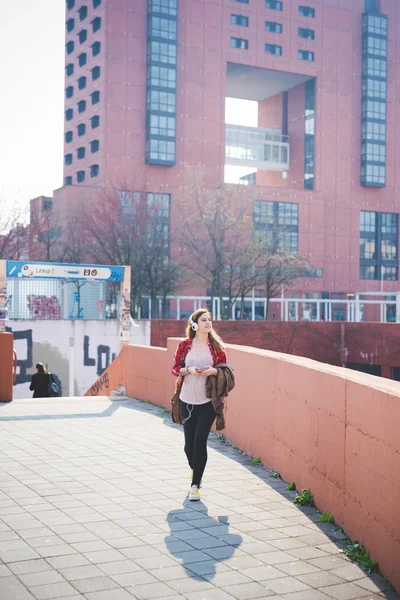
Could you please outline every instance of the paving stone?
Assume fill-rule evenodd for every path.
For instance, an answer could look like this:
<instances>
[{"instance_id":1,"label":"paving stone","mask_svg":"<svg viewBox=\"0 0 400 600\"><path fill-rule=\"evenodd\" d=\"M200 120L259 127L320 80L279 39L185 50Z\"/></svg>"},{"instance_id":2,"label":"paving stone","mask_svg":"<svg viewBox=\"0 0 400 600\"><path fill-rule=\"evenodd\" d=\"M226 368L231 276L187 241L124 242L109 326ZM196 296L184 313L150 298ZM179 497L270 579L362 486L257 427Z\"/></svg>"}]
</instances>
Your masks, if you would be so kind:
<instances>
[{"instance_id":1,"label":"paving stone","mask_svg":"<svg viewBox=\"0 0 400 600\"><path fill-rule=\"evenodd\" d=\"M153 583L142 585L135 586L133 590L134 597L138 600L149 600L161 598L166 596L171 595L171 587L163 583L157 582L159 583Z\"/></svg>"},{"instance_id":2,"label":"paving stone","mask_svg":"<svg viewBox=\"0 0 400 600\"><path fill-rule=\"evenodd\" d=\"M186 595L192 592L214 589L214 584L209 582L204 579L199 578L195 578L185 577L187 578L168 581L167 584L171 589L180 594ZM134 594L136 594L136 587L134 590Z\"/></svg>"},{"instance_id":3,"label":"paving stone","mask_svg":"<svg viewBox=\"0 0 400 600\"><path fill-rule=\"evenodd\" d=\"M141 570L141 567L134 562L130 560L126 559L127 560L118 561L107 563L103 563L98 566L103 572L109 575L114 575L118 574L135 572Z\"/></svg>"},{"instance_id":4,"label":"paving stone","mask_svg":"<svg viewBox=\"0 0 400 600\"><path fill-rule=\"evenodd\" d=\"M76 595L76 591L67 581L62 583L58 583L35 586L31 586L30 590L34 596L38 600L49 600L58 597L67 597L72 595Z\"/></svg>"},{"instance_id":5,"label":"paving stone","mask_svg":"<svg viewBox=\"0 0 400 600\"><path fill-rule=\"evenodd\" d=\"M187 600L231 600L235 598L225 591L215 588L213 589L200 592L194 592L186 594L185 596Z\"/></svg>"},{"instance_id":6,"label":"paving stone","mask_svg":"<svg viewBox=\"0 0 400 600\"><path fill-rule=\"evenodd\" d=\"M306 591L298 591L293 593L285 594L279 597L283 600L329 600L329 596L325 595L322 591L316 590L308 590Z\"/></svg>"},{"instance_id":7,"label":"paving stone","mask_svg":"<svg viewBox=\"0 0 400 600\"><path fill-rule=\"evenodd\" d=\"M314 588L320 588L325 586L329 586L337 584L346 583L343 579L335 575L333 571L320 571L312 573L298 575L298 579Z\"/></svg>"},{"instance_id":8,"label":"paving stone","mask_svg":"<svg viewBox=\"0 0 400 600\"><path fill-rule=\"evenodd\" d=\"M214 575L215 573L222 572L230 570L230 567L225 563L217 562L213 560L202 561L204 562L191 563L187 568L188 572L203 576L210 575Z\"/></svg>"},{"instance_id":9,"label":"paving stone","mask_svg":"<svg viewBox=\"0 0 400 600\"><path fill-rule=\"evenodd\" d=\"M158 580L147 571L142 570L140 571L120 574L110 575L111 578L118 583L121 587L127 587L140 585L154 583Z\"/></svg>"},{"instance_id":10,"label":"paving stone","mask_svg":"<svg viewBox=\"0 0 400 600\"><path fill-rule=\"evenodd\" d=\"M263 582L266 587L271 590L277 594L282 595L286 593L291 593L296 592L305 591L311 588L306 584L293 577L287 576L282 578L273 578Z\"/></svg>"},{"instance_id":11,"label":"paving stone","mask_svg":"<svg viewBox=\"0 0 400 600\"><path fill-rule=\"evenodd\" d=\"M260 554L257 557L258 559L267 564L272 565L291 562L293 561L293 556L283 551L276 551Z\"/></svg>"},{"instance_id":12,"label":"paving stone","mask_svg":"<svg viewBox=\"0 0 400 600\"><path fill-rule=\"evenodd\" d=\"M12 572L18 576L22 574L29 573L38 573L50 570L52 570L52 566L44 559L40 558L36 559L18 562L11 563L8 567Z\"/></svg>"},{"instance_id":13,"label":"paving stone","mask_svg":"<svg viewBox=\"0 0 400 600\"><path fill-rule=\"evenodd\" d=\"M320 572L320 569L314 565L302 560L296 560L298 561L287 563L279 564L279 569L285 573L294 576L298 576L310 573Z\"/></svg>"},{"instance_id":14,"label":"paving stone","mask_svg":"<svg viewBox=\"0 0 400 600\"><path fill-rule=\"evenodd\" d=\"M87 600L132 600L132 594L131 594L125 590L121 589L117 589L113 590L110 590L98 592L88 593L84 595Z\"/></svg>"},{"instance_id":15,"label":"paving stone","mask_svg":"<svg viewBox=\"0 0 400 600\"><path fill-rule=\"evenodd\" d=\"M59 569L78 566L90 564L90 561L85 557L78 553L74 554L54 557L50 557L46 559L49 564L55 569Z\"/></svg>"},{"instance_id":16,"label":"paving stone","mask_svg":"<svg viewBox=\"0 0 400 600\"><path fill-rule=\"evenodd\" d=\"M342 566L334 569L330 572L335 575L347 581L354 581L365 578L365 571L355 564L350 563L346 563Z\"/></svg>"},{"instance_id":17,"label":"paving stone","mask_svg":"<svg viewBox=\"0 0 400 600\"><path fill-rule=\"evenodd\" d=\"M275 596L275 594L272 590L268 590L266 587L259 583L253 582L241 584L224 587L224 590L229 594L238 600L253 600L266 598L270 596Z\"/></svg>"},{"instance_id":18,"label":"paving stone","mask_svg":"<svg viewBox=\"0 0 400 600\"><path fill-rule=\"evenodd\" d=\"M61 573L54 570L50 570L48 571L39 572L24 574L19 574L18 576L20 580L25 586L30 587L39 585L43 585L62 582L65 582L65 580Z\"/></svg>"},{"instance_id":19,"label":"paving stone","mask_svg":"<svg viewBox=\"0 0 400 600\"><path fill-rule=\"evenodd\" d=\"M68 568L60 569L60 572L66 580L71 581L82 579L91 578L104 575L103 571L96 566L92 564L88 564L86 565L72 567Z\"/></svg>"},{"instance_id":20,"label":"paving stone","mask_svg":"<svg viewBox=\"0 0 400 600\"><path fill-rule=\"evenodd\" d=\"M365 590L357 586L352 583L344 583L340 584L326 587L323 588L323 593L329 596L335 600L354 600L358 598L365 598L366 594Z\"/></svg>"},{"instance_id":21,"label":"paving stone","mask_svg":"<svg viewBox=\"0 0 400 600\"><path fill-rule=\"evenodd\" d=\"M266 565L266 566L251 568L246 568L241 570L241 573L250 579L252 579L259 582L271 579L276 578L282 577L283 573L275 567Z\"/></svg>"},{"instance_id":22,"label":"paving stone","mask_svg":"<svg viewBox=\"0 0 400 600\"><path fill-rule=\"evenodd\" d=\"M74 587L80 592L85 594L89 592L93 592L97 591L108 590L119 588L119 584L110 578L106 576L97 577L77 580L71 582Z\"/></svg>"}]
</instances>

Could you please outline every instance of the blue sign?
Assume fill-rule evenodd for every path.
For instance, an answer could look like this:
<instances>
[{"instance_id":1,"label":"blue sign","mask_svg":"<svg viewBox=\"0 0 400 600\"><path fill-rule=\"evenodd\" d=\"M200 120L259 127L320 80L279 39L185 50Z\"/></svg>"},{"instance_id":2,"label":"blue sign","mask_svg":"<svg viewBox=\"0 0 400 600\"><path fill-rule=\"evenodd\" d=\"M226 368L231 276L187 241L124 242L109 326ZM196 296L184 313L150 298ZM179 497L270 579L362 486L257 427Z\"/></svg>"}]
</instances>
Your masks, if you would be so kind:
<instances>
[{"instance_id":1,"label":"blue sign","mask_svg":"<svg viewBox=\"0 0 400 600\"><path fill-rule=\"evenodd\" d=\"M12 261L8 260L6 268L6 278L33 279L51 279L74 280L101 281L107 281L122 282L124 278L124 267L117 266L94 265L59 263L46 263L32 262Z\"/></svg>"}]
</instances>

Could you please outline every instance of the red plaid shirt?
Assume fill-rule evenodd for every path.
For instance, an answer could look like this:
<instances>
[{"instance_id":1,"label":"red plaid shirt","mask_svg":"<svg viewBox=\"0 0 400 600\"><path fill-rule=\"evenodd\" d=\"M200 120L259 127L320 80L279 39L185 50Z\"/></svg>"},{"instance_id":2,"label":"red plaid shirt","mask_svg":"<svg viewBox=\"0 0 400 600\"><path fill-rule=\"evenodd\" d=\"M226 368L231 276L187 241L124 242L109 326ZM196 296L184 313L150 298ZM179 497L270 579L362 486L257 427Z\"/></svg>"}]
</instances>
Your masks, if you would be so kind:
<instances>
[{"instance_id":1,"label":"red plaid shirt","mask_svg":"<svg viewBox=\"0 0 400 600\"><path fill-rule=\"evenodd\" d=\"M193 339L186 338L179 343L175 354L174 361L171 371L173 375L179 377L180 370L184 365L186 354L191 350ZM219 363L226 363L227 359L226 354L224 350L216 350L210 339L208 343L213 360L213 366Z\"/></svg>"}]
</instances>

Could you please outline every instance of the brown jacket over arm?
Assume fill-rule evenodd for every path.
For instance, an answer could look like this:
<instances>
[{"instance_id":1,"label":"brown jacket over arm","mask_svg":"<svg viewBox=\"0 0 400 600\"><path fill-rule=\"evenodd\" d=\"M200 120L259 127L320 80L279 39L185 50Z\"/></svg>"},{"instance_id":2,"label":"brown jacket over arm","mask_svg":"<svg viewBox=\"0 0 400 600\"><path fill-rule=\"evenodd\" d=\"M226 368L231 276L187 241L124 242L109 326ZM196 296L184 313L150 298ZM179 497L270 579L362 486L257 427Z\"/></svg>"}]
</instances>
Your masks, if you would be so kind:
<instances>
[{"instance_id":1,"label":"brown jacket over arm","mask_svg":"<svg viewBox=\"0 0 400 600\"><path fill-rule=\"evenodd\" d=\"M235 385L235 377L232 369L227 363L219 363L214 366L219 373L215 376L211 376L207 377L206 386L206 396L212 398L213 408L217 415L216 422L216 430L221 432L225 427L224 412L224 400Z\"/></svg>"}]
</instances>

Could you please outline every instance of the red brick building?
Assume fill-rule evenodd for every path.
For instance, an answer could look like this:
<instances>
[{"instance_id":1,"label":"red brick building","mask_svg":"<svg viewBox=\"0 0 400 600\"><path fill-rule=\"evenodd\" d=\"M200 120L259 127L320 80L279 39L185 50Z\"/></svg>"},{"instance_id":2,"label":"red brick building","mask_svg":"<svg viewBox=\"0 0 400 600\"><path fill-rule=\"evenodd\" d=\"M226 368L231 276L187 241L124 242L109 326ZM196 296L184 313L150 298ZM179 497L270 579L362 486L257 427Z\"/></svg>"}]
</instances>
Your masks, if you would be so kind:
<instances>
[{"instance_id":1,"label":"red brick building","mask_svg":"<svg viewBox=\"0 0 400 600\"><path fill-rule=\"evenodd\" d=\"M392 0L159 0L66 0L65 150L64 187L55 192L54 201L68 204L96 195L96 189L124 181L130 192L145 193L161 193L173 223L177 218L174 202L188 168L200 167L208 187L218 186L224 181L224 165L249 168L252 172L240 182L257 185L258 198L253 207L254 225L268 236L277 225L284 226L282 246L308 255L315 269L314 276L296 291L327 298L340 298L354 291L378 291L383 278L386 292L398 289L398 194L400 190L397 148L400 144L399 70L400 43L398 39L400 11ZM258 101L258 128L252 128L225 123L225 97Z\"/></svg>"}]
</instances>

